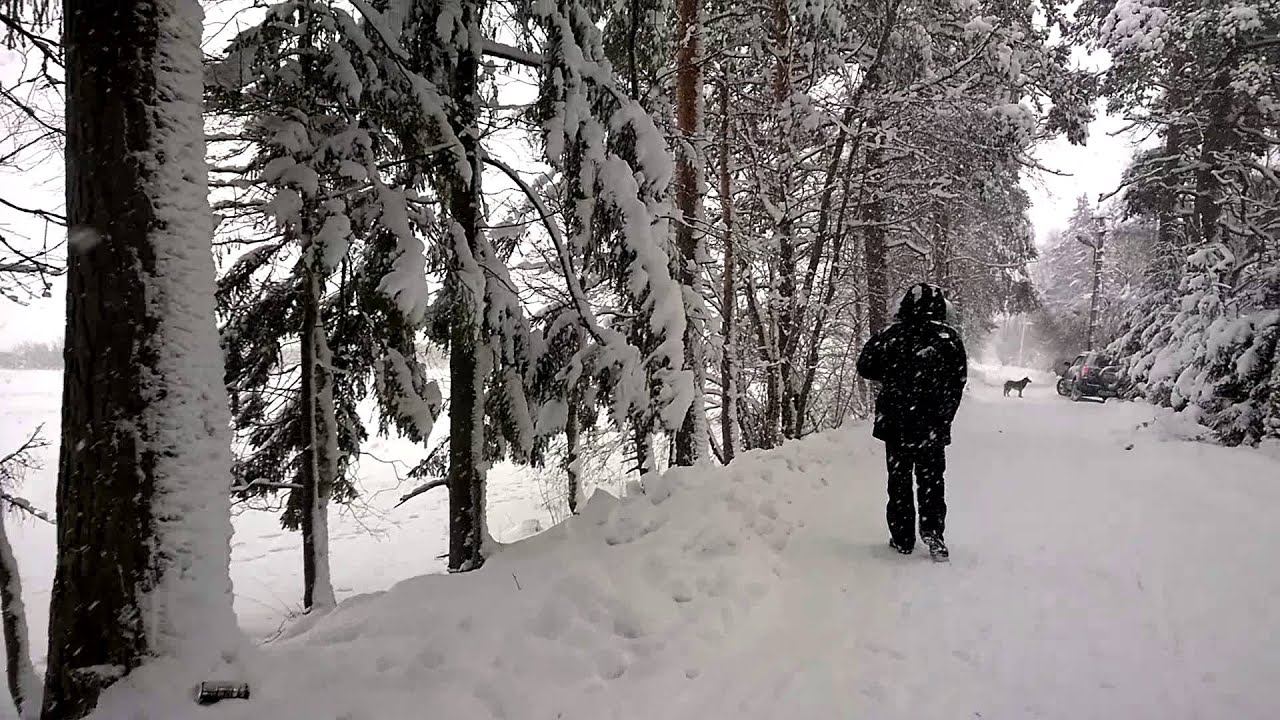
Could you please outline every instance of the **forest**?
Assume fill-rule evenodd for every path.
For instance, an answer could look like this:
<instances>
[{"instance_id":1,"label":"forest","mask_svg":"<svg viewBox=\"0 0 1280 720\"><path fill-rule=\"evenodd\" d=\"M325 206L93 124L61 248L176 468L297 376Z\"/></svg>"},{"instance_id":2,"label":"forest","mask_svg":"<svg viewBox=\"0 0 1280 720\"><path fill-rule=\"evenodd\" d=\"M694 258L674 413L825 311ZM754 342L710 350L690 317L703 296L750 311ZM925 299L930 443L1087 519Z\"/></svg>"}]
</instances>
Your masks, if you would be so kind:
<instances>
[{"instance_id":1,"label":"forest","mask_svg":"<svg viewBox=\"0 0 1280 720\"><path fill-rule=\"evenodd\" d=\"M228 574L232 505L266 510L302 538L302 607L322 614L336 605L329 553L329 514L355 500L369 438L387 433L424 448L402 503L427 493L448 493L448 568L452 573L480 569L494 548L486 525L486 473L496 462L533 466L557 474L556 502L570 516L607 477L625 476L640 491L669 467L723 465L752 450L772 449L870 414L874 390L853 371L864 340L890 323L901 292L923 280L946 289L949 321L973 349L992 336L1009 363L1054 368L1084 349L1105 349L1123 369L1127 397L1192 413L1221 443L1253 445L1280 436L1280 4L1274 0L0 0L4 45L19 69L0 87L0 167L18 171L65 158L65 205L29 208L22 197L0 197L8 210L35 217L66 243L29 243L0 227L0 291L19 303L65 275L66 325L57 503L58 559L42 680L31 666L15 558L0 534L9 688L23 718L82 718L119 678L157 662L204 669L239 652ZM1142 136L1119 185L1082 196L1068 226L1039 248L1024 179L1045 168L1034 150L1057 136L1082 145L1100 107ZM15 512L39 512L17 495L24 448L2 447L4 504ZM1106 53L1108 68L1083 69L1078 52ZM1089 320L1092 283L1099 272L1097 327Z\"/></svg>"}]
</instances>

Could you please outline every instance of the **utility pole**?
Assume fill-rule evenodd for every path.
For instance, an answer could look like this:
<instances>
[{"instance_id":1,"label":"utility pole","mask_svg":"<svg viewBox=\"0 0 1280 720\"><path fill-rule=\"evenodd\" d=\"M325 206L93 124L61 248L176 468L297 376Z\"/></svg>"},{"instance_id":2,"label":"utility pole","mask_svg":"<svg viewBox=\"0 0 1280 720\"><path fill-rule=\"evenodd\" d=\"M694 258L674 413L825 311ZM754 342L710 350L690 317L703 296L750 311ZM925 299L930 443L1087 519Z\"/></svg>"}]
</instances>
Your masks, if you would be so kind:
<instances>
[{"instance_id":1,"label":"utility pole","mask_svg":"<svg viewBox=\"0 0 1280 720\"><path fill-rule=\"evenodd\" d=\"M1101 289L1101 267L1106 229L1106 217L1101 215L1095 215L1093 219L1095 232L1092 238L1077 237L1078 242L1092 249L1093 254L1092 273L1092 288L1086 350L1093 351L1098 315L1098 305Z\"/></svg>"}]
</instances>

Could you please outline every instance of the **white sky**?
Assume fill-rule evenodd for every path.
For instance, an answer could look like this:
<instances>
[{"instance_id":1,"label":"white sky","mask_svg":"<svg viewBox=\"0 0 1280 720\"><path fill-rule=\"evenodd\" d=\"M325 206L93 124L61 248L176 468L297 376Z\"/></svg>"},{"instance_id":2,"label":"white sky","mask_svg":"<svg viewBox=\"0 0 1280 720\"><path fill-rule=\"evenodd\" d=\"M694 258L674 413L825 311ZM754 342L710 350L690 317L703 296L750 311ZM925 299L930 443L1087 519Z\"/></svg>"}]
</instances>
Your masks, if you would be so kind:
<instances>
[{"instance_id":1,"label":"white sky","mask_svg":"<svg viewBox=\"0 0 1280 720\"><path fill-rule=\"evenodd\" d=\"M1084 146L1072 146L1062 137L1039 148L1035 155L1042 166L1063 175L1041 172L1031 173L1022 182L1032 201L1030 216L1040 243L1051 230L1064 228L1079 196L1084 193L1096 205L1100 195L1113 191L1118 185L1135 145L1142 139L1132 132L1125 132L1126 123L1122 119L1105 114L1100 102L1097 119L1090 125L1088 143Z\"/></svg>"}]
</instances>

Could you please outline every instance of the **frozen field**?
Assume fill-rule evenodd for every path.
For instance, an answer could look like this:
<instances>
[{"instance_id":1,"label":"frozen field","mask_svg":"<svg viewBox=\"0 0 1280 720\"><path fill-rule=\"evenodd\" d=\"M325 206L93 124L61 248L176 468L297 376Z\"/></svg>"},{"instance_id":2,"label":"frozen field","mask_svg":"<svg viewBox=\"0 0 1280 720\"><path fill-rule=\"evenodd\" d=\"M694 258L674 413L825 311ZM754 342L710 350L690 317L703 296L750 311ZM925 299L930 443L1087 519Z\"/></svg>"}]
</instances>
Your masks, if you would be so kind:
<instances>
[{"instance_id":1,"label":"frozen field","mask_svg":"<svg viewBox=\"0 0 1280 720\"><path fill-rule=\"evenodd\" d=\"M425 449L403 440L373 437L365 447L374 457L363 459L359 473L366 500L360 507L335 511L331 520L333 578L338 599L386 588L401 580L428 572L443 572L447 525L447 492L437 488L394 509L401 495L413 487L414 481L396 479L426 455ZM301 610L301 535L281 529L273 513L241 510L235 519L232 566L237 612L243 629L254 639L275 635L285 620ZM0 449L14 448L40 423L52 445L43 452L44 469L30 478L18 493L53 514L55 495L61 378L60 372L0 370ZM42 666L56 541L52 526L15 517L8 518L10 537L20 564L38 666ZM550 524L541 484L535 475L504 465L491 473L489 521L491 530L498 541L508 541L528 532L528 521L537 521L543 528ZM442 422L436 433L448 431Z\"/></svg>"}]
</instances>

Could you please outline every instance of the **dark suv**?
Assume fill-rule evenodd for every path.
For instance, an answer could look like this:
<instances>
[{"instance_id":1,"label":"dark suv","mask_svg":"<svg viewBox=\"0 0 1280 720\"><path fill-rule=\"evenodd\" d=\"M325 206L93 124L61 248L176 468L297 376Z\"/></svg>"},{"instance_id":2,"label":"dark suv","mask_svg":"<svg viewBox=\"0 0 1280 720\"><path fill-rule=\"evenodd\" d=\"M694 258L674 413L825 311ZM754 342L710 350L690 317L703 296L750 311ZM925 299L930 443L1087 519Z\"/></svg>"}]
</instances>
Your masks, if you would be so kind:
<instances>
[{"instance_id":1,"label":"dark suv","mask_svg":"<svg viewBox=\"0 0 1280 720\"><path fill-rule=\"evenodd\" d=\"M1066 367L1057 384L1058 395L1069 396L1074 402L1086 397L1098 398L1104 401L1109 397L1115 397L1119 394L1120 378L1119 367L1115 366L1109 357L1099 352L1094 351L1079 354L1073 361L1064 363Z\"/></svg>"}]
</instances>

